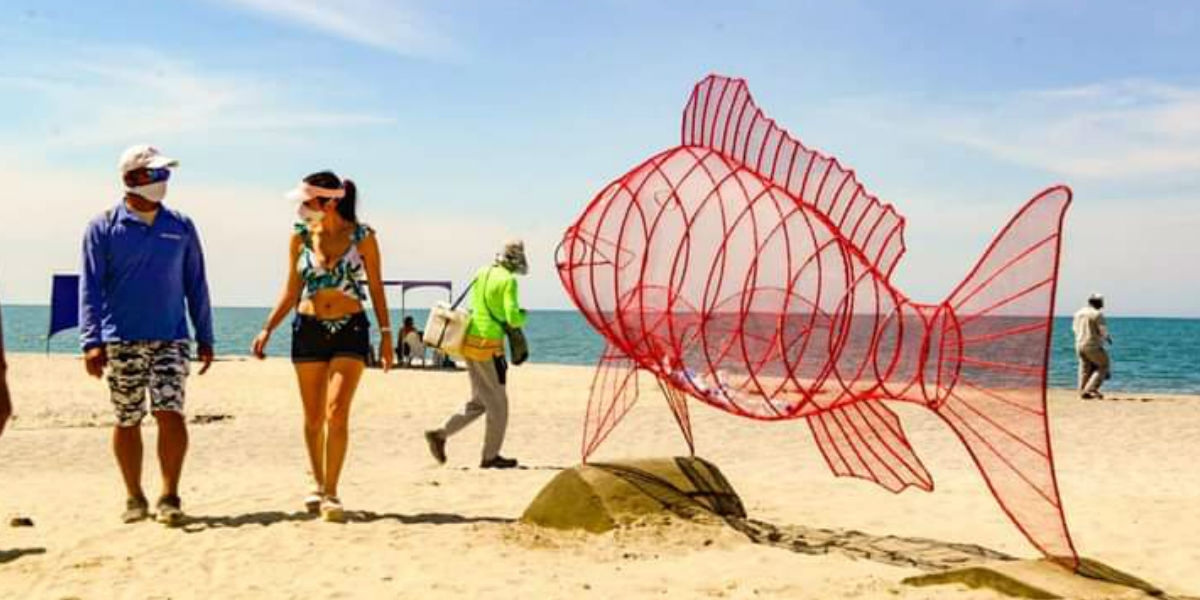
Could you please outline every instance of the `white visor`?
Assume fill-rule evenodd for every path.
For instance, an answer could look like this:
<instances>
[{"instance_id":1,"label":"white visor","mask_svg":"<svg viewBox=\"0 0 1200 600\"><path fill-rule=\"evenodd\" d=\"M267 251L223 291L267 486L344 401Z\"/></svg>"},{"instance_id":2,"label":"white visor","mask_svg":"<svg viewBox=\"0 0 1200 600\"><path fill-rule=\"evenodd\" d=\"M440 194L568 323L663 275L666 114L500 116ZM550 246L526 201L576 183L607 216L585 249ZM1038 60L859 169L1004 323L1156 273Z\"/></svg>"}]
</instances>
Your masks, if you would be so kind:
<instances>
[{"instance_id":1,"label":"white visor","mask_svg":"<svg viewBox=\"0 0 1200 600\"><path fill-rule=\"evenodd\" d=\"M312 198L341 198L345 196L345 190L340 188L335 189L318 187L302 182L293 189L285 193L284 197L290 201L297 202L304 202Z\"/></svg>"}]
</instances>

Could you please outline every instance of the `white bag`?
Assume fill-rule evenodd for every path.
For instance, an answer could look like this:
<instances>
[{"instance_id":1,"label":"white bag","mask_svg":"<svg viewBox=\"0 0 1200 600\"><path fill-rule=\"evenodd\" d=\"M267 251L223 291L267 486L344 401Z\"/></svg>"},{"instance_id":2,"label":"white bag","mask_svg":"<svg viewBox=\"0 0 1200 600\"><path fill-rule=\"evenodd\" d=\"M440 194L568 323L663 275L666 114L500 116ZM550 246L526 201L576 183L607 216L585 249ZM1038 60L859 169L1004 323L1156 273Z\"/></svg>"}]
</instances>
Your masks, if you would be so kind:
<instances>
[{"instance_id":1,"label":"white bag","mask_svg":"<svg viewBox=\"0 0 1200 600\"><path fill-rule=\"evenodd\" d=\"M463 310L452 307L447 302L439 302L430 311L424 331L423 340L426 346L435 348L451 356L462 357L462 349L471 315Z\"/></svg>"}]
</instances>

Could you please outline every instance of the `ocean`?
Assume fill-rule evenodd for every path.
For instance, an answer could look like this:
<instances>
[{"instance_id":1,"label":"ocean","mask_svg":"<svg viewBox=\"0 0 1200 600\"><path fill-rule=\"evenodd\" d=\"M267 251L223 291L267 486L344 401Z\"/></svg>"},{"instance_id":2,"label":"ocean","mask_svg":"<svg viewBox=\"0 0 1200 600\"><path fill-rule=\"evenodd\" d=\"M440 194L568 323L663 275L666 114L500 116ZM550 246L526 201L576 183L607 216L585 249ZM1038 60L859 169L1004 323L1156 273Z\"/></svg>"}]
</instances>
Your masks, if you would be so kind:
<instances>
[{"instance_id":1,"label":"ocean","mask_svg":"<svg viewBox=\"0 0 1200 600\"><path fill-rule=\"evenodd\" d=\"M1113 377L1105 386L1105 391L1200 394L1200 319L1109 317L1109 326L1115 342L1111 349ZM603 348L603 341L578 312L567 310L532 310L529 316L526 332L532 351L531 362L578 365L594 365ZM250 342L259 330L269 310L265 308L216 308L214 312L216 351L222 356L243 356L248 355ZM3 309L5 345L8 352L45 352L49 310L47 306L5 305ZM1074 354L1069 317L1055 319L1051 362L1050 383L1051 387L1071 388L1075 386L1077 364ZM53 353L78 353L78 333L74 330L58 334L51 340L49 351ZM287 357L290 346L290 331L286 323L273 335L268 352L271 356ZM427 315L423 309L407 312L421 328ZM399 311L392 311L393 328L399 329Z\"/></svg>"}]
</instances>

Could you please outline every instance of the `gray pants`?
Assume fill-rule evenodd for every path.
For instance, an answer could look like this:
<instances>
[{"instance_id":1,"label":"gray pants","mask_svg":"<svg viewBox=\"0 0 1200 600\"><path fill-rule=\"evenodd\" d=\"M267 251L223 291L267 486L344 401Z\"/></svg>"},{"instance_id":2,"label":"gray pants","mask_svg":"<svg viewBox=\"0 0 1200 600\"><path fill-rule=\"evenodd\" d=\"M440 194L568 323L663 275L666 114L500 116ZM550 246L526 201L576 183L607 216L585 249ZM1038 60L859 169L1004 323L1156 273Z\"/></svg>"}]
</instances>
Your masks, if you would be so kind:
<instances>
[{"instance_id":1,"label":"gray pants","mask_svg":"<svg viewBox=\"0 0 1200 600\"><path fill-rule=\"evenodd\" d=\"M1082 394L1090 394L1097 393L1103 382L1109 378L1109 358L1107 352L1101 347L1085 347L1078 349L1079 369L1079 389Z\"/></svg>"},{"instance_id":2,"label":"gray pants","mask_svg":"<svg viewBox=\"0 0 1200 600\"><path fill-rule=\"evenodd\" d=\"M486 429L482 454L482 460L487 461L499 455L505 436L508 413L508 401L505 387L507 370L507 363L502 356L493 360L483 361L465 360L471 386L471 397L459 413L452 415L439 432L446 437L454 435L486 412Z\"/></svg>"}]
</instances>

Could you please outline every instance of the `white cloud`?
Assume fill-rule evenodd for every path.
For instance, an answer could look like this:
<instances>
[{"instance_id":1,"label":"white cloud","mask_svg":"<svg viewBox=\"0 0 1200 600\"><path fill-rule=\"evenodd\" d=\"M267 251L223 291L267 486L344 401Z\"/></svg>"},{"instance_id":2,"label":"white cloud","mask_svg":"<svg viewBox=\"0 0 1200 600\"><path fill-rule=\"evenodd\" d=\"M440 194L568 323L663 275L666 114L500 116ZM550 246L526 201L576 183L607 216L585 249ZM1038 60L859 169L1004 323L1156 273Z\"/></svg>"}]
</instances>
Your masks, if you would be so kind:
<instances>
[{"instance_id":1,"label":"white cloud","mask_svg":"<svg viewBox=\"0 0 1200 600\"><path fill-rule=\"evenodd\" d=\"M166 204L189 215L198 226L205 249L209 282L215 306L268 306L276 300L285 278L287 243L295 217L294 205L281 199L280 190L258 184L242 183L219 184L190 180L185 170L172 180ZM0 177L12 197L37 199L21 219L28 226L12 227L0 238L0 298L13 303L46 303L51 273L78 271L81 238L87 222L118 201L121 191L117 177L111 171L90 171L11 157L0 163ZM490 261L504 239L516 236L510 225L468 215L425 212L400 215L376 212L367 217L380 236L385 278L451 279L460 291L476 269ZM534 307L562 307L566 302L550 262L558 233L548 226L523 231L534 268L528 279L522 281L522 303ZM414 305L427 305L441 296L411 297Z\"/></svg>"},{"instance_id":2,"label":"white cloud","mask_svg":"<svg viewBox=\"0 0 1200 600\"><path fill-rule=\"evenodd\" d=\"M994 94L983 98L947 98L878 102L871 112L883 122L988 153L1000 159L1037 168L1075 179L1116 180L1195 174L1200 168L1200 89L1142 80L1124 80L1072 88Z\"/></svg>"},{"instance_id":3,"label":"white cloud","mask_svg":"<svg viewBox=\"0 0 1200 600\"><path fill-rule=\"evenodd\" d=\"M1183 276L1190 265L1200 264L1200 244L1195 243L1195 233L1200 227L1200 211L1180 207L1200 207L1200 189L1153 197L1113 197L1102 203L1078 195L1066 215L1059 278L1057 313L1070 314L1091 292L1102 291L1109 296L1110 311L1118 315L1173 316L1196 316L1195 303L1186 299L1200 297L1200 278ZM905 207L907 252L892 279L897 288L918 302L936 302L944 299L978 261L993 238L1023 204L1025 197L1012 197L1008 201L964 202L961 197L914 190L910 195L922 195L928 202L910 203Z\"/></svg>"},{"instance_id":4,"label":"white cloud","mask_svg":"<svg viewBox=\"0 0 1200 600\"><path fill-rule=\"evenodd\" d=\"M231 132L245 134L358 125L388 124L393 118L365 113L323 110L297 105L285 85L258 77L210 71L140 48L95 48L88 51L89 61L10 64L0 74L0 89L18 89L38 95L38 106L48 112L47 120L36 125L49 130L44 143L52 147L84 147L121 145L143 140L190 133ZM40 73L58 73L53 78Z\"/></svg>"},{"instance_id":5,"label":"white cloud","mask_svg":"<svg viewBox=\"0 0 1200 600\"><path fill-rule=\"evenodd\" d=\"M428 19L410 3L397 0L341 0L337 2L322 0L217 0L225 4L310 30L319 32L356 43L410 56L441 56L454 54L456 49L453 43L430 24Z\"/></svg>"},{"instance_id":6,"label":"white cloud","mask_svg":"<svg viewBox=\"0 0 1200 600\"><path fill-rule=\"evenodd\" d=\"M214 178L214 161L193 162L192 157L219 154L230 139L257 153L285 147L295 132L300 143L308 143L312 129L392 123L392 118L351 111L330 111L303 104L307 96L288 93L286 85L263 78L209 70L138 48L93 48L84 54L88 61L7 64L0 68L0 89L26 92L31 110L21 127L34 131L13 130L0 138L0 173L13 197L36 199L26 217L37 225L17 228L0 237L0 289L7 301L44 302L50 273L77 270L80 235L89 219L117 201L122 188L111 167L121 145L149 140L162 145L170 153L179 153L185 165L173 179L167 203L192 216L200 227L209 261L210 284L217 305L267 305L274 301L282 281L283 254L294 217L294 206L282 200L283 185L270 177L245 179ZM433 208L401 214L381 206L368 211L367 219L380 231L387 277L453 279L460 287L474 270L491 259L502 239L523 234L537 266L522 294L529 306L562 306L566 303L550 263L558 232L549 226L512 230L509 224L483 217L440 212Z\"/></svg>"}]
</instances>

